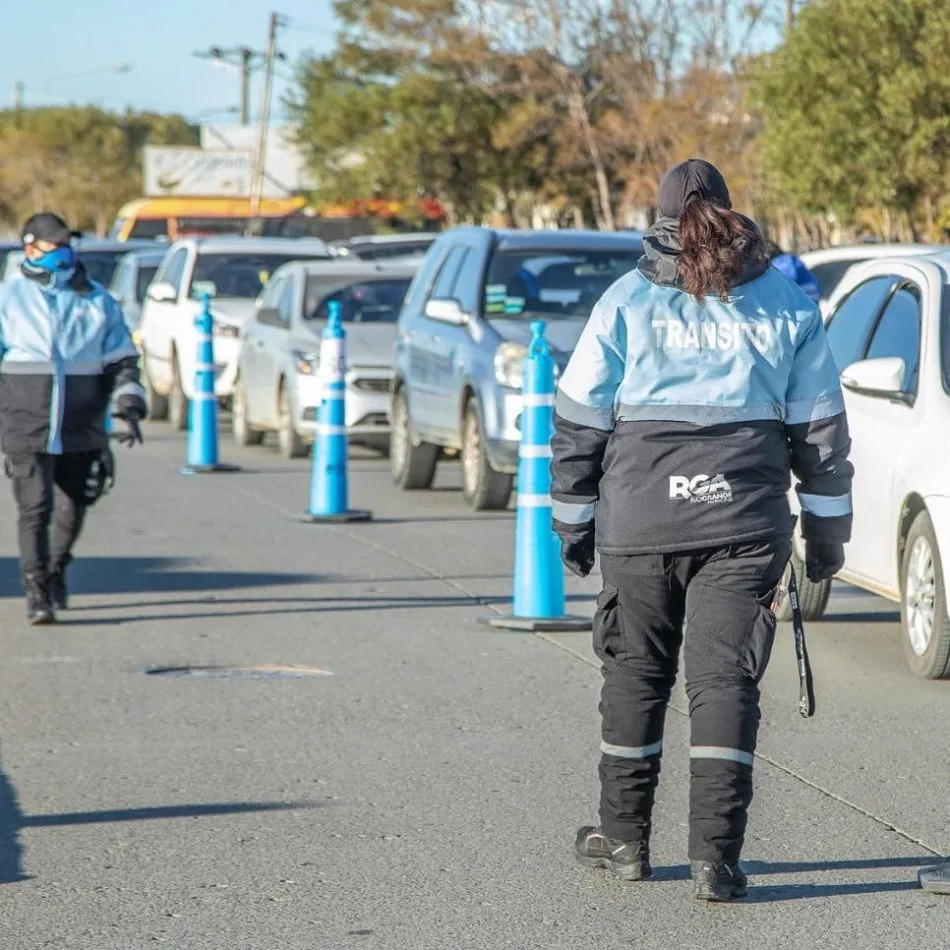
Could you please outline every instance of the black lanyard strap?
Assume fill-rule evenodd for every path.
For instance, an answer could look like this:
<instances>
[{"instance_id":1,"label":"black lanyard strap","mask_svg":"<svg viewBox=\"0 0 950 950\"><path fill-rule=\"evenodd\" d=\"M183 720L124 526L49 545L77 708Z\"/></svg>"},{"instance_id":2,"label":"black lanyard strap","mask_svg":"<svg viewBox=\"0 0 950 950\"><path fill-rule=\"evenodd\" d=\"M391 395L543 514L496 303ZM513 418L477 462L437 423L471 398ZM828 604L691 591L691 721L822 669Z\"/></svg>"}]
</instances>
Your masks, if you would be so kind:
<instances>
[{"instance_id":1,"label":"black lanyard strap","mask_svg":"<svg viewBox=\"0 0 950 950\"><path fill-rule=\"evenodd\" d=\"M804 625L800 605L796 574L793 564L789 563L789 574L788 591L792 613L792 620L799 677L799 712L803 718L811 718L814 714L816 706L812 671L807 649Z\"/></svg>"}]
</instances>

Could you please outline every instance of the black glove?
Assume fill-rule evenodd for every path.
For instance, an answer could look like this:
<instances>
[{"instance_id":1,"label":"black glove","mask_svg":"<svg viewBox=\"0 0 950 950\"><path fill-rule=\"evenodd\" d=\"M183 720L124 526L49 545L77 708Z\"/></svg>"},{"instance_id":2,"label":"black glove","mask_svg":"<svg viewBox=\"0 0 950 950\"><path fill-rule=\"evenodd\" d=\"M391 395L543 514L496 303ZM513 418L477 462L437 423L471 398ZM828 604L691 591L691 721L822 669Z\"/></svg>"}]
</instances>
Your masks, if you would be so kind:
<instances>
[{"instance_id":1,"label":"black glove","mask_svg":"<svg viewBox=\"0 0 950 950\"><path fill-rule=\"evenodd\" d=\"M116 441L127 447L132 447L136 442L143 443L143 439L139 423L141 416L133 412L125 415L116 415L116 418L122 419L126 424L128 432L116 435Z\"/></svg>"},{"instance_id":2,"label":"black glove","mask_svg":"<svg viewBox=\"0 0 950 950\"><path fill-rule=\"evenodd\" d=\"M144 419L147 414L147 406L142 396L135 393L128 392L118 396L115 400L115 410L114 415L120 418L128 420L133 417L138 421Z\"/></svg>"},{"instance_id":3,"label":"black glove","mask_svg":"<svg viewBox=\"0 0 950 950\"><path fill-rule=\"evenodd\" d=\"M592 531L577 538L567 539L562 539L561 557L564 564L570 572L580 577L585 577L589 575L594 566L595 560L595 537Z\"/></svg>"},{"instance_id":4,"label":"black glove","mask_svg":"<svg viewBox=\"0 0 950 950\"><path fill-rule=\"evenodd\" d=\"M805 558L806 574L809 581L816 583L832 578L844 565L845 560L843 544L837 543L815 542L806 540L805 551Z\"/></svg>"}]
</instances>

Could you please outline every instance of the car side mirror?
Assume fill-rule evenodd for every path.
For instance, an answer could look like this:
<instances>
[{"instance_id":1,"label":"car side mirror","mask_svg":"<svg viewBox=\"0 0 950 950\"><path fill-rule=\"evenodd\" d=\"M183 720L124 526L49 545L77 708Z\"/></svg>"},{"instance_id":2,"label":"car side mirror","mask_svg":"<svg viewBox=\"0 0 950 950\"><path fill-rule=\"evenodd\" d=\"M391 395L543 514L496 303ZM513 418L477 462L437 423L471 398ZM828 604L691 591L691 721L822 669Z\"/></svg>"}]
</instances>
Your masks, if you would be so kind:
<instances>
[{"instance_id":1,"label":"car side mirror","mask_svg":"<svg viewBox=\"0 0 950 950\"><path fill-rule=\"evenodd\" d=\"M173 302L177 300L178 293L175 287L169 282L162 281L153 283L150 285L147 291L149 298L157 302Z\"/></svg>"},{"instance_id":2,"label":"car side mirror","mask_svg":"<svg viewBox=\"0 0 950 950\"><path fill-rule=\"evenodd\" d=\"M442 298L435 298L428 301L425 306L424 312L425 316L436 321L456 326L466 326L470 320L469 315L463 311L458 301L454 299Z\"/></svg>"},{"instance_id":3,"label":"car side mirror","mask_svg":"<svg viewBox=\"0 0 950 950\"><path fill-rule=\"evenodd\" d=\"M844 387L859 394L888 397L903 395L903 383L906 372L906 366L904 360L898 357L889 358L866 359L851 364L841 373L841 382Z\"/></svg>"},{"instance_id":4,"label":"car side mirror","mask_svg":"<svg viewBox=\"0 0 950 950\"><path fill-rule=\"evenodd\" d=\"M286 324L278 308L265 307L258 310L257 317L257 322L263 325L285 328Z\"/></svg>"}]
</instances>

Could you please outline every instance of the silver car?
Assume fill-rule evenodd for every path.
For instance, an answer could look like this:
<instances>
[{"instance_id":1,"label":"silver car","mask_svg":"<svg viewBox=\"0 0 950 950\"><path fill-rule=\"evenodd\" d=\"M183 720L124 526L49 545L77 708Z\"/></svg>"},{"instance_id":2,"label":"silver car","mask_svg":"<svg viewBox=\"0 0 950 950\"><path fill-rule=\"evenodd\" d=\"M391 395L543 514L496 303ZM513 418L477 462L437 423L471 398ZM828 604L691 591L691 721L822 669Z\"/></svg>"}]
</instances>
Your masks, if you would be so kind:
<instances>
[{"instance_id":1,"label":"silver car","mask_svg":"<svg viewBox=\"0 0 950 950\"><path fill-rule=\"evenodd\" d=\"M121 306L128 326L138 346L140 339L139 328L142 310L148 288L155 276L167 250L163 245L153 249L141 249L130 252L121 257L112 277L108 290Z\"/></svg>"},{"instance_id":2,"label":"silver car","mask_svg":"<svg viewBox=\"0 0 950 950\"><path fill-rule=\"evenodd\" d=\"M266 432L277 432L280 452L287 459L304 455L315 434L321 383L318 373L321 337L331 300L341 302L346 336L346 421L350 440L388 453L389 439L388 408L396 324L403 299L418 265L405 263L385 265L342 259L329 261L289 263L275 272L258 300L255 313L244 325L238 359L238 375L233 396L233 434L239 445L260 444Z\"/></svg>"}]
</instances>

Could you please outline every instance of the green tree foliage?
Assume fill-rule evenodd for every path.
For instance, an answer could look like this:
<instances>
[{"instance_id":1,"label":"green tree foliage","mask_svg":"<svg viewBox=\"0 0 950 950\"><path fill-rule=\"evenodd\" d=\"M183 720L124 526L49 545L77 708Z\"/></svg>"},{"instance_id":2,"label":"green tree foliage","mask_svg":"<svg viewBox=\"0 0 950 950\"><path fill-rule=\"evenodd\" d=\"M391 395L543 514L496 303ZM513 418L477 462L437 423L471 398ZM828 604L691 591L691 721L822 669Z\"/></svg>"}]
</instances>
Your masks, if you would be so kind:
<instances>
[{"instance_id":1,"label":"green tree foliage","mask_svg":"<svg viewBox=\"0 0 950 950\"><path fill-rule=\"evenodd\" d=\"M335 52L301 64L298 91L290 103L300 144L319 183L318 200L382 195L401 199L433 195L447 204L455 220L480 219L495 209L511 224L595 223L606 230L620 226L632 205L652 201L657 175L665 164L700 146L711 159L741 170L748 138L734 66L739 54L754 44L752 37L769 24L767 13L781 6L774 0L460 0L336 0L335 9L342 28Z\"/></svg>"},{"instance_id":2,"label":"green tree foliage","mask_svg":"<svg viewBox=\"0 0 950 950\"><path fill-rule=\"evenodd\" d=\"M943 0L816 0L801 12L794 30L783 45L759 64L752 89L764 119L763 152L777 196L785 203L813 212L832 211L847 222L879 220L874 230L895 233L897 216L905 219L912 234L932 231L933 208L948 195L946 183L950 169L950 71L947 67L947 52L950 48L950 5Z\"/></svg>"},{"instance_id":3,"label":"green tree foliage","mask_svg":"<svg viewBox=\"0 0 950 950\"><path fill-rule=\"evenodd\" d=\"M180 117L143 113L113 114L94 107L69 107L0 112L0 218L7 227L15 227L32 213L40 209L55 210L78 228L102 233L109 227L120 205L142 194L141 151L145 144L198 144L197 130Z\"/></svg>"}]
</instances>

